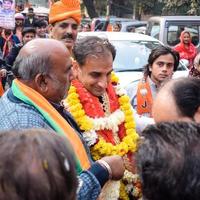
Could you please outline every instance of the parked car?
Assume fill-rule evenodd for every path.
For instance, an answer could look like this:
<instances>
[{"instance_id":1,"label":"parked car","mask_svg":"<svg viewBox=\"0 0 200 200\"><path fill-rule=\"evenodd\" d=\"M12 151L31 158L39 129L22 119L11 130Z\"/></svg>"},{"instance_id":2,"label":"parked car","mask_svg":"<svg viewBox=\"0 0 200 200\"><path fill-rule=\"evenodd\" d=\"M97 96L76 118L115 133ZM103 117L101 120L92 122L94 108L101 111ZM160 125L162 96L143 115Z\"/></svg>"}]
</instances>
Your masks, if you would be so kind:
<instances>
[{"instance_id":1,"label":"parked car","mask_svg":"<svg viewBox=\"0 0 200 200\"><path fill-rule=\"evenodd\" d=\"M120 23L129 22L133 22L134 20L130 18L121 18L113 16L110 16L109 19L109 24L112 25L117 22ZM94 30L94 29L93 25L96 24L97 20L98 22L99 20L98 27L103 27L107 19L106 17L97 17L99 18L94 18L92 21L92 30Z\"/></svg>"},{"instance_id":2,"label":"parked car","mask_svg":"<svg viewBox=\"0 0 200 200\"><path fill-rule=\"evenodd\" d=\"M162 42L166 45L173 47L180 42L180 38L179 40L180 35L183 30L187 30L191 33L192 39L193 44L200 50L200 16L155 16L157 17L152 17L148 19L146 34L151 36L154 37Z\"/></svg>"},{"instance_id":3,"label":"parked car","mask_svg":"<svg viewBox=\"0 0 200 200\"><path fill-rule=\"evenodd\" d=\"M113 16L110 16L110 20L109 20L111 24L112 24L116 22L128 22L135 21L133 19L129 18L121 18ZM99 20L103 23L105 23L106 19L107 18L103 16L103 17L94 18L93 20Z\"/></svg>"},{"instance_id":4,"label":"parked car","mask_svg":"<svg viewBox=\"0 0 200 200\"><path fill-rule=\"evenodd\" d=\"M120 79L122 86L125 86L130 83L138 80L142 77L143 71L143 66L147 63L148 57L152 49L161 44L162 46L162 43L156 39L152 37L143 34L123 32L82 32L78 34L78 38L89 36L97 36L99 37L108 39L115 47L117 51L113 66L115 72L116 72ZM180 63L177 73L176 71L173 76L177 77L184 76L188 76L188 68L183 64L185 63Z\"/></svg>"},{"instance_id":5,"label":"parked car","mask_svg":"<svg viewBox=\"0 0 200 200\"><path fill-rule=\"evenodd\" d=\"M141 33L146 33L142 30L138 30L136 29L141 27L146 27L147 23L147 21L142 21L136 20L129 18L120 18L112 16L111 16L109 21L111 25L112 24L113 24L117 22L120 24L121 24L121 32L135 32L137 31ZM106 22L106 18L104 17L98 17L100 18L95 18L93 19L93 23L98 20L100 21L100 25L98 26L104 26L102 25ZM83 19L82 22L83 24L89 19L85 18L87 19Z\"/></svg>"},{"instance_id":6,"label":"parked car","mask_svg":"<svg viewBox=\"0 0 200 200\"><path fill-rule=\"evenodd\" d=\"M132 20L134 21L126 22L121 22L121 32L134 32L141 33L145 33L144 30L138 28L145 27L146 27L147 23L148 22L144 21Z\"/></svg>"}]
</instances>

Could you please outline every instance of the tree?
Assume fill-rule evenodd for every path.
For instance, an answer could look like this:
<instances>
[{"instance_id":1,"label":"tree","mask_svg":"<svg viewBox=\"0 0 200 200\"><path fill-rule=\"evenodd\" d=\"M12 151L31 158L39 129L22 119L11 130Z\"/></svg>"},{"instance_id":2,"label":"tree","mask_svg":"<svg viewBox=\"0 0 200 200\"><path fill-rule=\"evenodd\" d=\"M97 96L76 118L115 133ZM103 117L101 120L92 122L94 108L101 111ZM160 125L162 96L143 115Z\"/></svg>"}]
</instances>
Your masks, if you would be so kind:
<instances>
[{"instance_id":1,"label":"tree","mask_svg":"<svg viewBox=\"0 0 200 200\"><path fill-rule=\"evenodd\" d=\"M188 10L188 14L193 15L200 15L200 1L198 0L191 0L191 3L190 10Z\"/></svg>"},{"instance_id":2,"label":"tree","mask_svg":"<svg viewBox=\"0 0 200 200\"><path fill-rule=\"evenodd\" d=\"M139 19L140 20L142 15L145 14L157 15L161 15L161 11L163 6L163 2L159 0L134 0L133 3L135 19Z\"/></svg>"},{"instance_id":3,"label":"tree","mask_svg":"<svg viewBox=\"0 0 200 200\"><path fill-rule=\"evenodd\" d=\"M199 0L172 0L174 1L168 0L164 0L165 6L164 6L162 14L165 15L184 15L188 14L193 15L199 15L200 13L200 12L199 8L200 4Z\"/></svg>"},{"instance_id":4,"label":"tree","mask_svg":"<svg viewBox=\"0 0 200 200\"><path fill-rule=\"evenodd\" d=\"M92 0L83 0L84 5L86 6L89 17L92 18L98 17L98 15L95 8L94 3L94 1Z\"/></svg>"}]
</instances>

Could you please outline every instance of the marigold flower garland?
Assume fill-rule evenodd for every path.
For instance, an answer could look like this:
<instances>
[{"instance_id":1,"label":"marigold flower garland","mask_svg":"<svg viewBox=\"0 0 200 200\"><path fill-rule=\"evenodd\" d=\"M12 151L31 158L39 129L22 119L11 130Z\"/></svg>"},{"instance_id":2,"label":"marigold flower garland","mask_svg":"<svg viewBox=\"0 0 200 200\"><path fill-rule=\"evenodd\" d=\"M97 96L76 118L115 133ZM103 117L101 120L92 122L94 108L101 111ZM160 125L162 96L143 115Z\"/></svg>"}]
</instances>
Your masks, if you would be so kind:
<instances>
[{"instance_id":1,"label":"marigold flower garland","mask_svg":"<svg viewBox=\"0 0 200 200\"><path fill-rule=\"evenodd\" d=\"M83 135L90 146L92 155L95 161L103 157L103 156L116 155L124 156L129 152L135 152L137 149L137 144L139 137L135 130L135 125L133 117L133 114L130 103L129 98L121 88L118 83L119 81L118 77L112 72L111 81L114 86L115 91L118 96L119 108L109 116L94 118L87 116L85 112L81 103L79 95L75 86L71 85L69 91L68 96L65 102L70 112L75 119L78 124L80 129L84 131ZM96 131L106 129L104 130L118 131L118 126L122 123L124 123L126 133L122 140L117 144L113 145L112 143L105 141L103 137L99 136L95 136ZM123 184L121 181L120 192L120 199L127 199L126 191L123 186Z\"/></svg>"},{"instance_id":2,"label":"marigold flower garland","mask_svg":"<svg viewBox=\"0 0 200 200\"><path fill-rule=\"evenodd\" d=\"M134 153L137 149L137 142L139 138L138 134L135 131L135 125L133 117L133 115L129 101L129 97L125 95L121 95L118 99L120 106L120 110L123 111L126 131L126 135L123 139L119 144L114 145L110 144L112 143L106 142L101 136L98 141L92 148L92 154L94 159L97 160L106 155L106 156L113 155L118 155L122 156L126 155L129 151ZM69 110L70 112L77 122L81 130L86 131L84 132L100 130L96 122L96 127L94 121L97 119L92 119L86 115L82 105L81 104L79 97L74 86L71 86L69 90L68 96L67 99L67 103L69 106ZM118 79L113 73L112 75L112 82L117 84L118 83ZM105 129L109 129L108 125ZM108 122L114 120L107 120Z\"/></svg>"}]
</instances>

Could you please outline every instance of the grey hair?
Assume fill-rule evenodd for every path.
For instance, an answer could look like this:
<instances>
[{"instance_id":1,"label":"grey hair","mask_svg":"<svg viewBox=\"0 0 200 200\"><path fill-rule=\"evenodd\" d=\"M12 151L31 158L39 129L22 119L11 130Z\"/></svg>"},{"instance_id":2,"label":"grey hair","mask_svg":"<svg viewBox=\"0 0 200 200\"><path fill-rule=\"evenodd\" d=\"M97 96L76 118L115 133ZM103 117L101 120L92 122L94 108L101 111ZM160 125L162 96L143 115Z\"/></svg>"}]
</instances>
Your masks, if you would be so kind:
<instances>
[{"instance_id":1,"label":"grey hair","mask_svg":"<svg viewBox=\"0 0 200 200\"><path fill-rule=\"evenodd\" d=\"M35 52L31 54L27 55L28 54L19 54L17 57L13 67L13 72L16 78L19 78L23 80L33 80L37 74L48 74L50 70L51 68L52 70L52 63L50 57L50 53L46 52L44 53L46 54L41 53L41 51L39 52Z\"/></svg>"}]
</instances>

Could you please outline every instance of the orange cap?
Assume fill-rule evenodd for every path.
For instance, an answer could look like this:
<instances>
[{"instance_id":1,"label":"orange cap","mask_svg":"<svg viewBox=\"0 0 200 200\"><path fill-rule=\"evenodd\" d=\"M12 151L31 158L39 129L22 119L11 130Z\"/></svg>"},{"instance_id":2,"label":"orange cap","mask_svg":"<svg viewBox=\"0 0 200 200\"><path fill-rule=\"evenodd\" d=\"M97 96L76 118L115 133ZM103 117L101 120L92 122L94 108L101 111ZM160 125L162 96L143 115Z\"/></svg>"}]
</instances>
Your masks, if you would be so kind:
<instances>
[{"instance_id":1,"label":"orange cap","mask_svg":"<svg viewBox=\"0 0 200 200\"><path fill-rule=\"evenodd\" d=\"M49 14L49 23L51 24L60 21L65 20L69 18L73 18L78 24L80 24L81 18L80 0L60 0L51 5L50 11Z\"/></svg>"}]
</instances>

